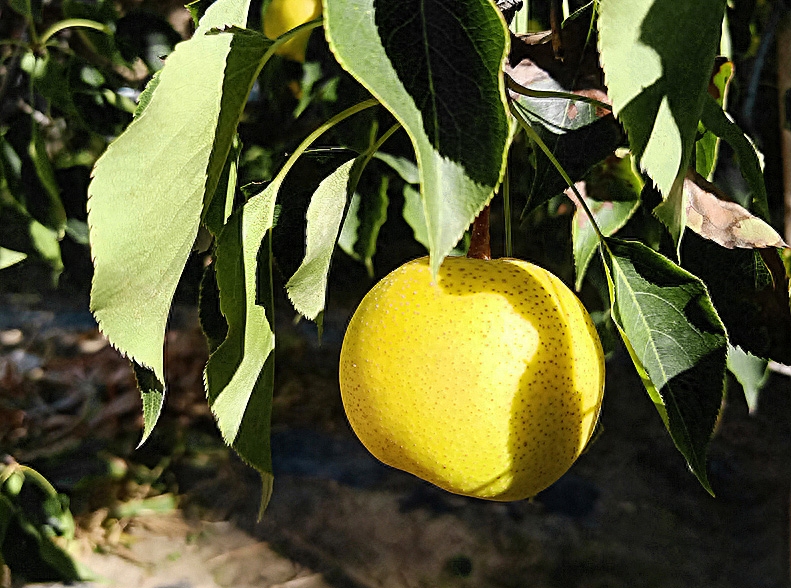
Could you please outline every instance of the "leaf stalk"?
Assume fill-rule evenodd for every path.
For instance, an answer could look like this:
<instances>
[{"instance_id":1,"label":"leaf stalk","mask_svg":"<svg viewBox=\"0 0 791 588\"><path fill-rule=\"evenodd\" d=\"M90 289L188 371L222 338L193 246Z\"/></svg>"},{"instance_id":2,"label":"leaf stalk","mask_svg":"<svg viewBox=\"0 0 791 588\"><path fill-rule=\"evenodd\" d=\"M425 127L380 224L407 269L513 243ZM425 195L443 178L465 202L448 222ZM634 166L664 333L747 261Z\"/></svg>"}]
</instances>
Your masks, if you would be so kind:
<instances>
[{"instance_id":1,"label":"leaf stalk","mask_svg":"<svg viewBox=\"0 0 791 588\"><path fill-rule=\"evenodd\" d=\"M520 110L524 108L517 103L511 102L510 107L511 112L530 139L541 149L566 182L575 195L579 203L592 225L598 238L600 243L604 243L605 238L598 225L593 214L575 184L557 159L546 144L532 127L529 122Z\"/></svg>"}]
</instances>

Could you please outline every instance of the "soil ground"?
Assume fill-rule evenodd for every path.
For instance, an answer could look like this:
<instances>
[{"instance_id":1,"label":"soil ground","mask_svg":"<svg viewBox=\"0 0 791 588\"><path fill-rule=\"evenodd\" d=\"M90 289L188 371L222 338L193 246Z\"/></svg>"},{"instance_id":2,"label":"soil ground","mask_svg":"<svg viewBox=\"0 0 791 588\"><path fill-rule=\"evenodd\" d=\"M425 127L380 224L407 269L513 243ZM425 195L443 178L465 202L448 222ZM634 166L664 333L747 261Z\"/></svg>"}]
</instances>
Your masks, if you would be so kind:
<instances>
[{"instance_id":1,"label":"soil ground","mask_svg":"<svg viewBox=\"0 0 791 588\"><path fill-rule=\"evenodd\" d=\"M775 373L762 393L757 412L750 414L740 389L733 382L710 455L710 476L717 498L710 497L686 468L624 353L610 360L602 419L603 431L565 477L534 500L504 504L456 497L375 461L353 436L344 418L337 386L337 358L348 309L328 314L321 347L309 323L294 323L289 312L279 312L277 368L273 423L274 496L262 520L257 523L258 476L222 447L205 405L200 375L207 355L191 308L176 313L166 347L170 390L165 415L149 443L134 451L140 425L139 400L128 365L97 333L87 313L11 299L0 311L1 430L3 443L18 461L32 464L70 496L79 526L76 543L78 558L104 580L87 586L162 588L264 587L319 588L527 587L536 588L783 588L789 586L789 492L791 485L791 383ZM121 481L109 482L94 470L109 461L124 466Z\"/></svg>"}]
</instances>

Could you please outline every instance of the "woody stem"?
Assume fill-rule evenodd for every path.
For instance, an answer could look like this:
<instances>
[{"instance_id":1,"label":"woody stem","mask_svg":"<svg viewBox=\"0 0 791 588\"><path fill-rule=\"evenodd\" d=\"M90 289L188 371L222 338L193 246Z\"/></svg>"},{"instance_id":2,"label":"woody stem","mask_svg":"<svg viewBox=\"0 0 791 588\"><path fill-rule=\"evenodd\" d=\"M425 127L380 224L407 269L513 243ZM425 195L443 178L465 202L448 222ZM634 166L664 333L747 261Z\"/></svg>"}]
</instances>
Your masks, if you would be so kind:
<instances>
[{"instance_id":1,"label":"woody stem","mask_svg":"<svg viewBox=\"0 0 791 588\"><path fill-rule=\"evenodd\" d=\"M490 233L490 205L486 205L473 222L472 227L470 246L466 257L471 258L487 260L491 260Z\"/></svg>"}]
</instances>

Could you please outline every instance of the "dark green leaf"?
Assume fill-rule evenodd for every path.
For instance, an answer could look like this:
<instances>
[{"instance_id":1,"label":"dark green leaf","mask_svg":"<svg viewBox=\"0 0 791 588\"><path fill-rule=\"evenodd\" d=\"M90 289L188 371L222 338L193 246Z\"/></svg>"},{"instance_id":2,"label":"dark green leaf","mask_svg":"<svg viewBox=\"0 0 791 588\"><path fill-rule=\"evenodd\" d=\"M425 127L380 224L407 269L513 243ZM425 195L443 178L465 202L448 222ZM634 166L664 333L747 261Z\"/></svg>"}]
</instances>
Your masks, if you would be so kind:
<instances>
[{"instance_id":1,"label":"dark green leaf","mask_svg":"<svg viewBox=\"0 0 791 588\"><path fill-rule=\"evenodd\" d=\"M428 250L430 246L428 236L428 230L426 225L424 209L419 190L414 186L409 184L405 184L403 189L404 205L402 213L404 219L412 229L414 238Z\"/></svg>"},{"instance_id":2,"label":"dark green leaf","mask_svg":"<svg viewBox=\"0 0 791 588\"><path fill-rule=\"evenodd\" d=\"M261 473L264 491L260 508L265 508L271 494L272 480L270 445L270 421L274 374L273 294L271 280L271 237L275 200L281 182L273 182L264 192L251 198L243 207L232 214L219 236L216 251L216 275L220 298L220 307L228 326L227 336L210 356L205 371L208 400L224 440L235 449L242 459Z\"/></svg>"},{"instance_id":3,"label":"dark green leaf","mask_svg":"<svg viewBox=\"0 0 791 588\"><path fill-rule=\"evenodd\" d=\"M469 0L450 2L440 0L392 2L385 0L337 0L325 4L325 32L337 60L393 113L410 136L420 162L421 197L424 201L433 269L435 271L492 195L502 176L509 134L502 69L507 45L505 24L493 4L486 0Z\"/></svg>"},{"instance_id":4,"label":"dark green leaf","mask_svg":"<svg viewBox=\"0 0 791 588\"><path fill-rule=\"evenodd\" d=\"M242 144L237 134L234 140L219 179L215 193L204 213L203 224L215 238L219 234L232 211L235 199L238 177L239 160L242 152Z\"/></svg>"},{"instance_id":5,"label":"dark green leaf","mask_svg":"<svg viewBox=\"0 0 791 588\"><path fill-rule=\"evenodd\" d=\"M730 343L756 356L784 363L791 363L791 311L789 307L788 282L782 262L776 250L727 249L690 231L684 238L681 258L683 267L701 279L706 285L713 303L728 331Z\"/></svg>"},{"instance_id":6,"label":"dark green leaf","mask_svg":"<svg viewBox=\"0 0 791 588\"><path fill-rule=\"evenodd\" d=\"M124 59L130 63L139 57L151 72L159 71L164 66L164 60L172 51L176 44L182 40L180 35L165 18L150 11L137 10L129 12L119 19L115 25L115 41Z\"/></svg>"},{"instance_id":7,"label":"dark green leaf","mask_svg":"<svg viewBox=\"0 0 791 588\"><path fill-rule=\"evenodd\" d=\"M702 136L696 141L695 161L696 171L703 177L710 181L717 162L719 146L719 137L705 127L702 123L698 129ZM724 58L719 58L710 82L708 92L713 97L718 105L723 108L728 85L733 75L733 63Z\"/></svg>"},{"instance_id":8,"label":"dark green leaf","mask_svg":"<svg viewBox=\"0 0 791 588\"><path fill-rule=\"evenodd\" d=\"M216 275L214 261L205 270L201 282L198 308L200 324L208 343L209 352L213 353L216 349L227 337L228 329L228 324L223 315L220 308L220 295Z\"/></svg>"},{"instance_id":9,"label":"dark green leaf","mask_svg":"<svg viewBox=\"0 0 791 588\"><path fill-rule=\"evenodd\" d=\"M32 126L32 136L28 152L43 190L36 192L37 199L28 198L27 205L28 212L43 224L56 232L60 238L65 234L66 213L60 198L60 189L57 183L52 165L47 154L45 144L38 125L33 121Z\"/></svg>"},{"instance_id":10,"label":"dark green leaf","mask_svg":"<svg viewBox=\"0 0 791 588\"><path fill-rule=\"evenodd\" d=\"M711 302L705 287L700 280L659 254L638 242L629 242L608 238L602 251L611 291L612 315L636 366L674 442L703 486L711 493L706 470L706 452L721 406L723 395L727 348L726 331Z\"/></svg>"},{"instance_id":11,"label":"dark green leaf","mask_svg":"<svg viewBox=\"0 0 791 588\"><path fill-rule=\"evenodd\" d=\"M56 278L63 269L58 235L52 230L46 227L31 217L22 205L8 193L8 185L3 182L0 173L0 226L4 227L0 234L0 247L44 261L52 268ZM0 137L0 149L4 145Z\"/></svg>"},{"instance_id":12,"label":"dark green leaf","mask_svg":"<svg viewBox=\"0 0 791 588\"><path fill-rule=\"evenodd\" d=\"M579 181L589 172L594 165L604 160L621 144L623 137L618 125L614 123L614 119L610 116L598 119L590 125L560 134L553 134L540 125L532 125L572 181ZM569 186L553 163L540 149L536 149L534 173L528 201L522 214L523 218L534 209L565 190Z\"/></svg>"},{"instance_id":13,"label":"dark green leaf","mask_svg":"<svg viewBox=\"0 0 791 588\"><path fill-rule=\"evenodd\" d=\"M373 257L376 251L377 240L379 232L387 217L389 179L387 175L363 175L350 202L338 241L339 247L352 257L364 263L370 275L373 276Z\"/></svg>"},{"instance_id":14,"label":"dark green leaf","mask_svg":"<svg viewBox=\"0 0 791 588\"><path fill-rule=\"evenodd\" d=\"M36 58L31 54L31 58L36 59L35 74L31 75L36 89L53 106L62 111L66 116L79 118L79 114L72 95L75 90L71 82L76 59L73 55L65 58L56 58L53 53L49 52L44 57Z\"/></svg>"},{"instance_id":15,"label":"dark green leaf","mask_svg":"<svg viewBox=\"0 0 791 588\"><path fill-rule=\"evenodd\" d=\"M606 88L602 84L602 74L595 46L595 34L592 11L583 9L577 16L582 18L564 21L562 34L563 60L556 58L551 30L511 37L512 46L505 69L506 74L517 84L509 84L509 92L511 99L520 103L526 109L528 120L543 126L552 133L559 134L591 124L609 113L608 109L585 100L592 99L607 104ZM579 99L567 97L576 94ZM565 94L552 96L546 93Z\"/></svg>"},{"instance_id":16,"label":"dark green leaf","mask_svg":"<svg viewBox=\"0 0 791 588\"><path fill-rule=\"evenodd\" d=\"M640 196L642 188L642 181L632 170L630 157L620 158L612 156L594 168L584 181L577 184L579 190L594 218L601 232L606 236L611 236L624 226L640 205ZM599 245L599 239L589 218L578 202L573 192L569 189L565 192L575 203L576 207L572 228L572 238L576 280L575 285L577 291L581 289L586 270ZM608 202L606 196L611 196Z\"/></svg>"},{"instance_id":17,"label":"dark green leaf","mask_svg":"<svg viewBox=\"0 0 791 588\"><path fill-rule=\"evenodd\" d=\"M9 6L14 10L30 21L40 22L42 5L42 0L9 0Z\"/></svg>"},{"instance_id":18,"label":"dark green leaf","mask_svg":"<svg viewBox=\"0 0 791 588\"><path fill-rule=\"evenodd\" d=\"M706 100L701 118L702 124L710 131L728 143L734 149L741 173L750 189L752 202L750 209L755 213L765 219L769 218L766 189L760 161L755 148L749 139L744 133L710 95Z\"/></svg>"}]
</instances>

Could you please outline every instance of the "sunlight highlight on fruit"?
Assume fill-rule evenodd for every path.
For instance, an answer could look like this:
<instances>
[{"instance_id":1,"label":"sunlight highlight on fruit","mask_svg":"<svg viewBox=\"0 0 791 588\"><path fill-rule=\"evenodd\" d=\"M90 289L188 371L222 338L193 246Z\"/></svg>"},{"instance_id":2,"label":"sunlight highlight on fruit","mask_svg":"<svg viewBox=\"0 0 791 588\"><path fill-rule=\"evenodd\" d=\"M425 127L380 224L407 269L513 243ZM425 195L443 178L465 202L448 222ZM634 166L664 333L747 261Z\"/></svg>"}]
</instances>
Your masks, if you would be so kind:
<instances>
[{"instance_id":1,"label":"sunlight highlight on fruit","mask_svg":"<svg viewBox=\"0 0 791 588\"><path fill-rule=\"evenodd\" d=\"M577 296L553 274L528 262L512 259L485 260L448 257L441 267L437 283L432 280L427 257L402 265L374 286L360 304L348 326L341 353L340 382L343 403L352 428L371 453L386 464L407 471L454 493L496 500L517 500L536 495L567 471L588 443L598 418L604 386L604 356L594 325Z\"/></svg>"}]
</instances>

